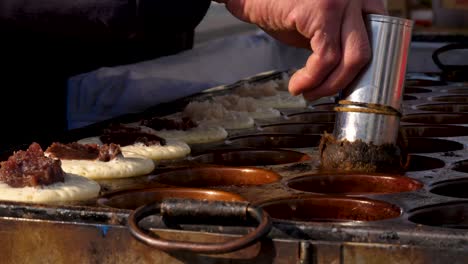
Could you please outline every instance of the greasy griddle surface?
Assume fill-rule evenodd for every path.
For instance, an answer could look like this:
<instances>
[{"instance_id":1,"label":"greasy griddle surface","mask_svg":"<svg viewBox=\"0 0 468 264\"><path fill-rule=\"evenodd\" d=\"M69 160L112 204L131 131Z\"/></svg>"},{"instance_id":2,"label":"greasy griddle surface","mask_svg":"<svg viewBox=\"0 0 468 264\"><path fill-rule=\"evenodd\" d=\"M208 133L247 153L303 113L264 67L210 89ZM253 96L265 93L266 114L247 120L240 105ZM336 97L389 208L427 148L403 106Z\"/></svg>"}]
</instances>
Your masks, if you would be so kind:
<instances>
[{"instance_id":1,"label":"greasy griddle surface","mask_svg":"<svg viewBox=\"0 0 468 264\"><path fill-rule=\"evenodd\" d=\"M401 127L407 137L410 161L407 171L402 173L375 174L372 182L366 182L369 178L351 174L346 179L341 171L325 171L320 168L319 149L319 140L321 136L314 127L332 127L329 110L333 107L334 97L323 98L302 109L281 109L282 117L268 120L257 120L255 128L229 131L229 140L192 146L192 153L187 159L158 163L153 175L135 178L100 181L105 198L114 193L149 188L174 188L189 187L191 183L178 184L172 179L169 184L158 182L158 175L178 169L187 169L206 166L205 161L215 160L217 156L201 156L214 151L243 150L236 154L224 154L222 162L234 167L256 167L277 173L281 179L273 181L265 180L261 174L252 174L257 179L245 184L237 184L221 177L216 181L206 182L202 179L196 180L196 188L225 191L238 195L252 203L265 206L275 218L275 227L270 236L303 239L311 238L324 240L428 245L436 245L444 241L446 245L457 247L468 244L468 215L468 169L468 153L465 146L468 142L468 114L461 113L464 104L468 102L468 83L436 83L407 80L408 85L404 97ZM47 219L66 219L80 222L95 221L124 223L122 215L128 214L129 210L101 206L94 200L85 205L40 206L11 203L2 204L0 212L7 217ZM162 116L179 111L192 99L205 99L217 94L229 94L231 88L239 86L244 82L261 82L282 78L282 71L258 76L174 102L157 106L142 113L125 116L44 139L41 145L46 146L54 141L68 142L96 134L109 124L115 122L131 122L147 116ZM292 157L282 152L267 152L272 149L293 151L303 154L309 158ZM389 159L387 166L394 168L399 165L400 160ZM290 180L307 177L307 182L290 184ZM296 115L292 122L287 115L306 113L302 119ZM280 128L283 123L292 123L285 133ZM294 161L284 163L266 164L288 158ZM248 135L248 139L230 140L230 138ZM268 130L273 125L278 125L278 130ZM316 135L305 140L304 134ZM314 177L320 177L320 181L314 182ZM223 163L214 165L223 168ZM296 133L290 130L297 127ZM316 188L319 183L323 188Z\"/></svg>"}]
</instances>

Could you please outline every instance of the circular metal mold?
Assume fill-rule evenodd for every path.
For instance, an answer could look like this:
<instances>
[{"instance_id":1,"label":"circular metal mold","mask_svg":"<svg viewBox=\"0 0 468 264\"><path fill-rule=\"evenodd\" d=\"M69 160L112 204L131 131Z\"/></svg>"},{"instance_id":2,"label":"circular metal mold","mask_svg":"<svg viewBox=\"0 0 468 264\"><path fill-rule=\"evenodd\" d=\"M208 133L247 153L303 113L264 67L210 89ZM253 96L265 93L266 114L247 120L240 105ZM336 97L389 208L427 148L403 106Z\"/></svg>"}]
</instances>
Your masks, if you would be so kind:
<instances>
[{"instance_id":1,"label":"circular metal mold","mask_svg":"<svg viewBox=\"0 0 468 264\"><path fill-rule=\"evenodd\" d=\"M259 134L257 135L250 135L231 137L226 141L229 145L242 148L246 148L250 147L255 148L296 148L317 147L319 144L321 139L321 135L301 134Z\"/></svg>"},{"instance_id":2,"label":"circular metal mold","mask_svg":"<svg viewBox=\"0 0 468 264\"><path fill-rule=\"evenodd\" d=\"M325 103L327 104L322 104L314 105L312 106L314 110L325 111L334 111L334 107L337 105L334 103Z\"/></svg>"},{"instance_id":3,"label":"circular metal mold","mask_svg":"<svg viewBox=\"0 0 468 264\"><path fill-rule=\"evenodd\" d=\"M432 90L423 88L408 86L404 88L404 94L408 94L421 93L428 93L432 92Z\"/></svg>"},{"instance_id":4,"label":"circular metal mold","mask_svg":"<svg viewBox=\"0 0 468 264\"><path fill-rule=\"evenodd\" d=\"M412 114L401 117L401 122L414 123L437 124L464 124L468 123L468 114L458 113L434 113L430 114Z\"/></svg>"},{"instance_id":5,"label":"circular metal mold","mask_svg":"<svg viewBox=\"0 0 468 264\"><path fill-rule=\"evenodd\" d=\"M278 123L274 124L264 125L260 128L263 132L272 133L300 134L322 134L325 132L332 133L334 127L334 123Z\"/></svg>"},{"instance_id":6,"label":"circular metal mold","mask_svg":"<svg viewBox=\"0 0 468 264\"><path fill-rule=\"evenodd\" d=\"M444 90L448 93L455 94L468 94L468 87L463 87L465 88L460 88L450 89Z\"/></svg>"},{"instance_id":7,"label":"circular metal mold","mask_svg":"<svg viewBox=\"0 0 468 264\"><path fill-rule=\"evenodd\" d=\"M173 170L152 176L150 176L150 179L163 184L186 187L210 187L233 186L248 186L268 184L279 181L282 177L280 175L272 171L264 169L256 168L228 167L220 166L214 166L212 167L199 167L179 169Z\"/></svg>"},{"instance_id":8,"label":"circular metal mold","mask_svg":"<svg viewBox=\"0 0 468 264\"><path fill-rule=\"evenodd\" d=\"M468 173L468 160L463 160L455 163L453 168L452 169L452 170L460 172Z\"/></svg>"},{"instance_id":9,"label":"circular metal mold","mask_svg":"<svg viewBox=\"0 0 468 264\"><path fill-rule=\"evenodd\" d=\"M459 126L441 125L402 125L400 128L404 134L408 137L451 137L468 136L468 127Z\"/></svg>"},{"instance_id":10,"label":"circular metal mold","mask_svg":"<svg viewBox=\"0 0 468 264\"><path fill-rule=\"evenodd\" d=\"M415 79L411 80L406 80L405 85L408 86L437 86L446 85L446 82L442 81L431 80L419 79Z\"/></svg>"},{"instance_id":11,"label":"circular metal mold","mask_svg":"<svg viewBox=\"0 0 468 264\"><path fill-rule=\"evenodd\" d=\"M278 149L221 149L208 152L192 157L193 161L206 164L210 164L230 166L259 166L276 165L292 163L305 161L311 159L311 157L304 153L290 150Z\"/></svg>"},{"instance_id":12,"label":"circular metal mold","mask_svg":"<svg viewBox=\"0 0 468 264\"><path fill-rule=\"evenodd\" d=\"M302 122L304 123L309 122L322 123L335 122L335 118L336 112L332 111L321 111L317 112L303 112L291 114L287 116L288 121L293 122Z\"/></svg>"},{"instance_id":13,"label":"circular metal mold","mask_svg":"<svg viewBox=\"0 0 468 264\"><path fill-rule=\"evenodd\" d=\"M458 103L468 103L468 96L453 95L451 96L444 96L432 97L431 99L432 101L441 102Z\"/></svg>"},{"instance_id":14,"label":"circular metal mold","mask_svg":"<svg viewBox=\"0 0 468 264\"><path fill-rule=\"evenodd\" d=\"M410 155L410 162L408 167L406 171L411 172L415 171L419 171L432 170L441 168L445 166L445 164L442 160L430 157L421 156L417 155Z\"/></svg>"},{"instance_id":15,"label":"circular metal mold","mask_svg":"<svg viewBox=\"0 0 468 264\"><path fill-rule=\"evenodd\" d=\"M419 110L427 111L444 112L451 112L455 113L468 112L468 103L455 104L451 103L446 103L448 104L429 104L417 106L418 111Z\"/></svg>"},{"instance_id":16,"label":"circular metal mold","mask_svg":"<svg viewBox=\"0 0 468 264\"><path fill-rule=\"evenodd\" d=\"M468 178L464 178L460 179L453 180L447 181L445 181L434 184L430 190L430 192L436 194L449 197L458 198L468 198Z\"/></svg>"},{"instance_id":17,"label":"circular metal mold","mask_svg":"<svg viewBox=\"0 0 468 264\"><path fill-rule=\"evenodd\" d=\"M403 101L408 101L415 100L419 99L415 96L409 95L403 95Z\"/></svg>"},{"instance_id":18,"label":"circular metal mold","mask_svg":"<svg viewBox=\"0 0 468 264\"><path fill-rule=\"evenodd\" d=\"M223 191L191 188L155 188L151 189L146 189L127 191L122 191L109 194L97 200L98 204L102 206L123 209L133 210L146 204L163 201L164 199L173 198L179 198L194 199L214 201L245 201L244 198L236 194Z\"/></svg>"},{"instance_id":19,"label":"circular metal mold","mask_svg":"<svg viewBox=\"0 0 468 264\"><path fill-rule=\"evenodd\" d=\"M279 220L307 222L338 222L361 221L375 221L399 217L401 214L401 209L397 206L381 201L373 200L365 198L359 198L340 196L317 195L315 196L307 196L277 199L265 202L259 205L273 218Z\"/></svg>"},{"instance_id":20,"label":"circular metal mold","mask_svg":"<svg viewBox=\"0 0 468 264\"><path fill-rule=\"evenodd\" d=\"M422 183L409 177L393 175L349 174L320 174L316 175L307 175L294 178L286 182L286 185L290 188L305 192L328 194L353 195L374 194L381 194L400 193L404 192L415 191L423 187Z\"/></svg>"},{"instance_id":21,"label":"circular metal mold","mask_svg":"<svg viewBox=\"0 0 468 264\"><path fill-rule=\"evenodd\" d=\"M448 228L457 229L468 229L468 201L458 201L454 202L439 204L413 209L409 214L408 220L412 222L417 224L431 226Z\"/></svg>"},{"instance_id":22,"label":"circular metal mold","mask_svg":"<svg viewBox=\"0 0 468 264\"><path fill-rule=\"evenodd\" d=\"M408 145L406 151L409 153L429 153L444 152L455 151L460 150L464 148L463 144L453 141L440 139L416 137L414 138L408 138Z\"/></svg>"}]
</instances>

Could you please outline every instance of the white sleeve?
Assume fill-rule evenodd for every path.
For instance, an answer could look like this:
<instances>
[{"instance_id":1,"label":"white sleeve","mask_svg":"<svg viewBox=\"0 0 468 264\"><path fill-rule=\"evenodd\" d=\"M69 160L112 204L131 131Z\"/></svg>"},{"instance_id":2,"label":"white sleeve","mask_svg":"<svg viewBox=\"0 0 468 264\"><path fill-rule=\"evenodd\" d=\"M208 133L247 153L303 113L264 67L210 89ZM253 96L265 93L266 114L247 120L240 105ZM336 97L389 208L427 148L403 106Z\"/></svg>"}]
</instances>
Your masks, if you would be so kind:
<instances>
[{"instance_id":1,"label":"white sleeve","mask_svg":"<svg viewBox=\"0 0 468 264\"><path fill-rule=\"evenodd\" d=\"M280 43L264 32L260 31L252 34L237 35L207 42L190 50L174 55L129 65L105 68L71 77L68 82L67 108L68 128L72 129L87 125L124 114L139 112L158 104L171 101L194 94L206 89L225 84L229 84L244 78L263 72L273 70L284 70L302 67L310 54L309 50L290 47Z\"/></svg>"}]
</instances>

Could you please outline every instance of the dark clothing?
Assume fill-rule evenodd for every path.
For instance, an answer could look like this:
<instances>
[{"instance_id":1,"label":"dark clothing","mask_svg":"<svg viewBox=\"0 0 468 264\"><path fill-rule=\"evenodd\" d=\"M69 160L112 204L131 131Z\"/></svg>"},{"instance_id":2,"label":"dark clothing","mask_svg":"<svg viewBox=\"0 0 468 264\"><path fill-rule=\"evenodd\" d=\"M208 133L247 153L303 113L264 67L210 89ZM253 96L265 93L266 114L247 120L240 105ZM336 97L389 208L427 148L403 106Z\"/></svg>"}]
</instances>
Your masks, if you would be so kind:
<instances>
[{"instance_id":1,"label":"dark clothing","mask_svg":"<svg viewBox=\"0 0 468 264\"><path fill-rule=\"evenodd\" d=\"M194 30L205 15L211 0L137 0L133 1L113 0L78 0L74 1L46 0L0 0L0 14L1 52L0 61L3 70L1 76L2 101L0 108L3 117L2 134L0 141L0 147L19 142L27 143L44 135L49 135L66 130L66 80L73 75L94 70L100 67L127 64L173 54L193 47Z\"/></svg>"}]
</instances>

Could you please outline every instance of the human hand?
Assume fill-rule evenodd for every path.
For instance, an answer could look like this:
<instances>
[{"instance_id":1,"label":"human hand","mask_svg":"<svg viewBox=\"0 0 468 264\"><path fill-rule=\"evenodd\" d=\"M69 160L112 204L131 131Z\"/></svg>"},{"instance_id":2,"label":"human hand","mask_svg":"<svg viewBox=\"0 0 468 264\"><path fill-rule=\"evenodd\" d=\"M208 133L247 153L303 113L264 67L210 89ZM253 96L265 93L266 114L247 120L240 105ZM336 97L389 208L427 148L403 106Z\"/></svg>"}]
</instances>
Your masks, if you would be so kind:
<instances>
[{"instance_id":1,"label":"human hand","mask_svg":"<svg viewBox=\"0 0 468 264\"><path fill-rule=\"evenodd\" d=\"M382 0L225 0L221 0L232 14L243 21L256 24L274 37L283 42L297 47L308 48L313 51L307 61L305 66L293 74L289 83L289 90L291 94L296 95L302 94L307 100L314 100L324 96L332 95L344 88L355 78L360 71L369 61L371 57L371 49L363 17L364 13L381 14L387 14Z\"/></svg>"}]
</instances>

